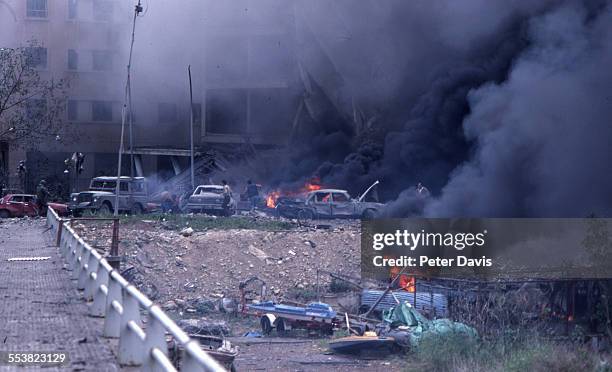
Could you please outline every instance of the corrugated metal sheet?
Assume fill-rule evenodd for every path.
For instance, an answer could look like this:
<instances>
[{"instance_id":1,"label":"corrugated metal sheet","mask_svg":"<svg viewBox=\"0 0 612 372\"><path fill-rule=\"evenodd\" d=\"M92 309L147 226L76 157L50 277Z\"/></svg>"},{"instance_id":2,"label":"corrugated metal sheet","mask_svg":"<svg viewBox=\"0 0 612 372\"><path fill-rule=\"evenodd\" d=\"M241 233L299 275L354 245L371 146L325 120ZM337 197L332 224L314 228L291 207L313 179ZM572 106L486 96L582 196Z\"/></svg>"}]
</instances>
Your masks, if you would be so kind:
<instances>
[{"instance_id":1,"label":"corrugated metal sheet","mask_svg":"<svg viewBox=\"0 0 612 372\"><path fill-rule=\"evenodd\" d=\"M438 293L423 290L424 288L417 286L416 301L416 309L426 314L429 314L434 317L448 317L448 300L446 295ZM386 294L379 304L375 308L376 312L389 309L397 304L396 298L401 302L407 301L414 306L415 299L415 295L404 290L395 290ZM370 308L385 291L379 290L362 290L361 305Z\"/></svg>"}]
</instances>

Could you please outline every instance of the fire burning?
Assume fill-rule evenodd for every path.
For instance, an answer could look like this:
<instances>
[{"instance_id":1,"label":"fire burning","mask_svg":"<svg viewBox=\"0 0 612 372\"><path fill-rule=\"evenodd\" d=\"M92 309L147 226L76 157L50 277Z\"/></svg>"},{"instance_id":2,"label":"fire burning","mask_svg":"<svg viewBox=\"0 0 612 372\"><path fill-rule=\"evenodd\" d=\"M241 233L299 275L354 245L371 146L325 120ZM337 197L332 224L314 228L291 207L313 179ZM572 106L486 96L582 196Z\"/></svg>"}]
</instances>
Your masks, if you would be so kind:
<instances>
[{"instance_id":1,"label":"fire burning","mask_svg":"<svg viewBox=\"0 0 612 372\"><path fill-rule=\"evenodd\" d=\"M278 191L273 191L269 193L266 200L266 206L269 208L275 208L276 206L276 202L279 196L280 196L280 192Z\"/></svg>"},{"instance_id":2,"label":"fire burning","mask_svg":"<svg viewBox=\"0 0 612 372\"><path fill-rule=\"evenodd\" d=\"M272 191L267 195L266 202L266 206L269 208L275 208L277 204L277 201L280 196L295 196L307 193L313 191L319 190L323 187L318 183L320 182L318 178L313 178L310 182L306 182L301 188L296 191L284 191L276 190Z\"/></svg>"}]
</instances>

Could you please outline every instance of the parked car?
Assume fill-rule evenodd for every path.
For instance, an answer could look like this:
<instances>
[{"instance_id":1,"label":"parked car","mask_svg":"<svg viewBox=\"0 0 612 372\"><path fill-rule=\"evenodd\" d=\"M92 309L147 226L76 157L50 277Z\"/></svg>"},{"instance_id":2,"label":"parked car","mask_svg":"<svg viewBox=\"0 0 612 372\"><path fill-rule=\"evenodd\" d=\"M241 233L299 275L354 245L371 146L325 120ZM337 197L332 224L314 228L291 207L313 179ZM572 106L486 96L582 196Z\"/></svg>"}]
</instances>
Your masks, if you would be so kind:
<instances>
[{"instance_id":1,"label":"parked car","mask_svg":"<svg viewBox=\"0 0 612 372\"><path fill-rule=\"evenodd\" d=\"M186 207L186 211L194 213L202 213L219 214L223 213L223 202L224 198L223 193L223 186L217 185L200 185L195 189L193 193L189 198ZM230 208L230 215L234 215L236 208L236 202L233 197L230 197L229 210Z\"/></svg>"},{"instance_id":2,"label":"parked car","mask_svg":"<svg viewBox=\"0 0 612 372\"><path fill-rule=\"evenodd\" d=\"M338 218L374 218L384 205L380 203L362 201L370 188L357 199L353 199L346 190L334 189L323 189L309 192L304 199L296 198L279 198L276 208L279 215L290 218L312 219L319 218L325 219Z\"/></svg>"},{"instance_id":3,"label":"parked car","mask_svg":"<svg viewBox=\"0 0 612 372\"><path fill-rule=\"evenodd\" d=\"M0 218L22 217L27 216L33 217L40 215L35 195L27 194L8 194L0 199ZM53 202L48 202L47 205L52 208L61 216L68 215L68 210L67 205L65 204Z\"/></svg>"},{"instance_id":4,"label":"parked car","mask_svg":"<svg viewBox=\"0 0 612 372\"><path fill-rule=\"evenodd\" d=\"M96 177L91 180L89 190L72 194L70 199L69 208L73 215L78 216L85 214L110 214L114 212L114 207L117 200L116 195L117 177ZM146 181L144 177L120 177L119 184L119 212L124 213L140 214L147 211L150 205Z\"/></svg>"}]
</instances>

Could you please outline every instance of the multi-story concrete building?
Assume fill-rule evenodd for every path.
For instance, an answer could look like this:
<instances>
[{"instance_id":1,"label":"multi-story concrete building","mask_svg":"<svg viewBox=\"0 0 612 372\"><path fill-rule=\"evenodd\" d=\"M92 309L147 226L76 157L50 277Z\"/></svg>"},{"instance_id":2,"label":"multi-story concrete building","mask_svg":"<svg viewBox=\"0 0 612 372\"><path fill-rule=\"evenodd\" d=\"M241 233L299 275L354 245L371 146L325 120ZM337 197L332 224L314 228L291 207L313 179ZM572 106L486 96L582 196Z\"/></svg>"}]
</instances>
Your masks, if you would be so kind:
<instances>
[{"instance_id":1,"label":"multi-story concrete building","mask_svg":"<svg viewBox=\"0 0 612 372\"><path fill-rule=\"evenodd\" d=\"M26 46L31 40L39 44L37 52L38 62L37 68L44 79L67 79L70 85L66 110L65 125L71 127L72 138L65 138L62 146L51 139L32 148L9 149L4 165L9 171L11 184L15 185L17 164L21 160L25 160L28 167L29 188L42 177L53 177L55 182L61 182L64 175L64 161L74 150L87 153L86 166L82 178L112 170L119 140L119 123L122 100L122 73L126 58L126 46L122 45L123 33L129 32L129 9L124 6L125 2L114 0L5 0L0 2L0 45L4 47Z\"/></svg>"},{"instance_id":2,"label":"multi-story concrete building","mask_svg":"<svg viewBox=\"0 0 612 372\"><path fill-rule=\"evenodd\" d=\"M145 10L137 20L132 80L135 173L151 177L167 178L187 168L189 151L189 90L187 66L191 65L193 79L195 146L200 154L211 149L230 151L238 148L285 144L290 134L305 111L302 99L304 71L295 50L297 31L294 6L284 0L234 0L230 1L203 0L179 2L172 1L144 2ZM12 184L16 184L16 171L19 160L28 160L29 189L43 176L57 183L71 184L71 188L83 188L92 176L116 174L120 129L134 2L121 0L0 0L0 46L14 47L36 39L41 45L39 71L44 78L64 78L70 81L65 122L75 135L60 145L52 140L30 149L12 150L4 146L4 167L10 172ZM64 160L74 152L83 152L85 156L84 171L75 182L71 175L64 175ZM129 173L129 159L126 155L124 173ZM126 130L126 150L130 141Z\"/></svg>"},{"instance_id":3,"label":"multi-story concrete building","mask_svg":"<svg viewBox=\"0 0 612 372\"><path fill-rule=\"evenodd\" d=\"M157 175L167 170L178 172L187 165L189 137L189 109L187 65L192 64L194 88L195 134L198 151L220 146L230 148L230 144L283 144L290 130L297 108L297 64L292 50L294 33L292 7L283 6L283 1L265 1L251 7L251 1L238 0L230 3L206 0L183 6L174 2L150 5L166 9L146 9L143 20L138 20L137 41L134 53L132 92L134 125L134 143L138 173ZM70 81L65 125L72 126L74 137L62 145L50 141L31 149L10 150L5 146L4 166L10 171L12 184L16 183L15 172L19 160L28 160L31 187L43 176L59 182L63 176L64 160L74 151L86 153L84 171L79 177L78 188L84 187L90 176L115 173L120 133L120 127L133 8L130 2L115 0L2 0L0 4L0 45L8 47L26 44L30 39L41 43L39 71L44 78L64 78ZM161 31L166 17L173 25Z\"/></svg>"}]
</instances>

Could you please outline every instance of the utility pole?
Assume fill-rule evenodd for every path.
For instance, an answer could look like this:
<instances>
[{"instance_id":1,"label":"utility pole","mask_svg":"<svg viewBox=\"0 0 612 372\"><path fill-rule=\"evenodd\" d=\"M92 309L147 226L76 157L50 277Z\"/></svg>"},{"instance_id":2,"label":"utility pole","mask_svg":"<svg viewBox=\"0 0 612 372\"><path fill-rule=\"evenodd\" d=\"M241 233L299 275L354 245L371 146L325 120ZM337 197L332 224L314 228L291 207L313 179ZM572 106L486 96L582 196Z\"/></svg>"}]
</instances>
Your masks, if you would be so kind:
<instances>
[{"instance_id":1,"label":"utility pole","mask_svg":"<svg viewBox=\"0 0 612 372\"><path fill-rule=\"evenodd\" d=\"M119 206L119 200L120 186L122 162L122 157L124 150L124 136L126 117L129 111L130 119L130 132L131 130L131 89L130 85L131 79L131 68L133 49L135 38L136 17L143 11L141 0L139 0L137 5L135 7L131 40L128 64L127 67L127 76L125 90L124 104L122 108L122 117L120 141L118 156L118 164L116 186L116 193L114 211L114 216L118 216ZM128 105L130 106L128 111Z\"/></svg>"},{"instance_id":2,"label":"utility pole","mask_svg":"<svg viewBox=\"0 0 612 372\"><path fill-rule=\"evenodd\" d=\"M189 64L188 69L189 80L190 100L190 144L191 178L191 191L195 190L195 184L194 163L194 140L193 136L194 120L193 94L192 89L192 82L190 66Z\"/></svg>"}]
</instances>

